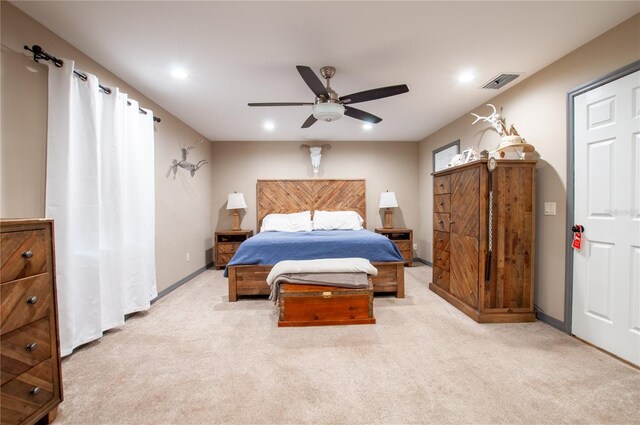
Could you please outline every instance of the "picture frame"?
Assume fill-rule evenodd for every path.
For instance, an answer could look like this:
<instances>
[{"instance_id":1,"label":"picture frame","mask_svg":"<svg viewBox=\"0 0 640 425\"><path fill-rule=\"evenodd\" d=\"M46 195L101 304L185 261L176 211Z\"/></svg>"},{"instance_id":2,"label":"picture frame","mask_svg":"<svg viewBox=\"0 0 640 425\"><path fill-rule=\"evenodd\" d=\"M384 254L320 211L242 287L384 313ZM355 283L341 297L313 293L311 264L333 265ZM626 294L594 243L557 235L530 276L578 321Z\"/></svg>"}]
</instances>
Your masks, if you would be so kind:
<instances>
[{"instance_id":1,"label":"picture frame","mask_svg":"<svg viewBox=\"0 0 640 425\"><path fill-rule=\"evenodd\" d=\"M433 172L437 172L449 167L453 158L459 156L460 148L460 139L450 143L437 149L433 150Z\"/></svg>"},{"instance_id":2,"label":"picture frame","mask_svg":"<svg viewBox=\"0 0 640 425\"><path fill-rule=\"evenodd\" d=\"M473 154L473 148L469 148L465 150L464 150L461 155L462 155L460 163L463 164L469 163Z\"/></svg>"}]
</instances>

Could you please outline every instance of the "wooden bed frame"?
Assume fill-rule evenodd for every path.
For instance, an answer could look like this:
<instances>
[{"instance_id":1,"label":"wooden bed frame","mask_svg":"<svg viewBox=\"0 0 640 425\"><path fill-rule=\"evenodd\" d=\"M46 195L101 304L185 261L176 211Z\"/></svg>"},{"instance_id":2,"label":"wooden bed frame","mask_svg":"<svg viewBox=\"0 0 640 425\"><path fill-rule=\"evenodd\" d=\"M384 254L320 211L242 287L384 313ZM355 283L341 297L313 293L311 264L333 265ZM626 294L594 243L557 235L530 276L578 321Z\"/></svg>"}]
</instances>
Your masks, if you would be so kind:
<instances>
[{"instance_id":1,"label":"wooden bed frame","mask_svg":"<svg viewBox=\"0 0 640 425\"><path fill-rule=\"evenodd\" d=\"M366 202L365 181L361 179L347 180L325 179L321 180L257 180L257 229L260 229L261 221L269 213L288 213L304 211L327 210L352 210L358 212L365 220L364 227L366 227ZM238 296L249 295L270 295L270 289L266 282L266 278L273 265L236 265L227 267L228 274L229 302L237 301ZM378 270L378 275L372 278L375 293L394 293L399 298L404 298L404 262L378 262L373 264Z\"/></svg>"}]
</instances>

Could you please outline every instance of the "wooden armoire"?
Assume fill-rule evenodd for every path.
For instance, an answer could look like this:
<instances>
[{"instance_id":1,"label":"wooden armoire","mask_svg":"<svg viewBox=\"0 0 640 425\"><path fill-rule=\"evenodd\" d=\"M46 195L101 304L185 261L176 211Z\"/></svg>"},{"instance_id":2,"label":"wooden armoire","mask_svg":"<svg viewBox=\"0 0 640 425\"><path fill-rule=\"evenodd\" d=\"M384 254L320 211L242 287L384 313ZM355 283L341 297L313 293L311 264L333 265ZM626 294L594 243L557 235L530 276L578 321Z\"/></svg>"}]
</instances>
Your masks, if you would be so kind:
<instances>
[{"instance_id":1,"label":"wooden armoire","mask_svg":"<svg viewBox=\"0 0 640 425\"><path fill-rule=\"evenodd\" d=\"M535 205L535 160L497 160L492 171L488 170L488 160L480 160L434 173L433 256L433 280L428 287L433 291L479 323L522 322L535 321L534 304Z\"/></svg>"}]
</instances>

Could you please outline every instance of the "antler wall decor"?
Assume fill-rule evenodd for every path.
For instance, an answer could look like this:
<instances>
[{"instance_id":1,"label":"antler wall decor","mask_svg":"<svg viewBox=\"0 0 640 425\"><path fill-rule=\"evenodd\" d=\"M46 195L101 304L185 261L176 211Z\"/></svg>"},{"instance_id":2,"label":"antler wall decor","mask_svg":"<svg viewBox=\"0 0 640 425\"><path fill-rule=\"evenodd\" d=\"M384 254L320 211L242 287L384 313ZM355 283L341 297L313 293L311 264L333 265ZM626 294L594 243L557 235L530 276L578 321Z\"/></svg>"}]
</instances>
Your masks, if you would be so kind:
<instances>
[{"instance_id":1,"label":"antler wall decor","mask_svg":"<svg viewBox=\"0 0 640 425\"><path fill-rule=\"evenodd\" d=\"M199 161L195 164L187 161L187 157L190 151L195 148L200 144L204 142L205 139L203 139L198 142L185 148L181 148L182 156L182 160L179 161L175 159L173 159L169 168L166 174L167 178L173 171L173 178L175 179L177 172L178 167L189 170L192 177L194 176L196 171L202 166L208 163L208 161L204 159Z\"/></svg>"},{"instance_id":2,"label":"antler wall decor","mask_svg":"<svg viewBox=\"0 0 640 425\"><path fill-rule=\"evenodd\" d=\"M314 175L318 175L320 163L322 155L321 154L323 149L328 150L332 147L328 143L321 146L312 146L304 144L300 147L306 149L310 152L309 153Z\"/></svg>"},{"instance_id":3,"label":"antler wall decor","mask_svg":"<svg viewBox=\"0 0 640 425\"><path fill-rule=\"evenodd\" d=\"M525 141L525 139L520 136L514 126L512 124L507 131L504 118L497 111L494 105L490 104L486 104L493 109L493 113L486 117L480 116L474 113L470 113L477 118L472 124L472 125L481 120L490 123L495 130L500 135L501 140L497 148L488 154L499 152L500 158L504 158L506 154L505 149L513 149L517 154L520 159L525 159L525 153L529 153L535 151L535 147Z\"/></svg>"},{"instance_id":4,"label":"antler wall decor","mask_svg":"<svg viewBox=\"0 0 640 425\"><path fill-rule=\"evenodd\" d=\"M513 125L507 130L504 122L504 118L497 111L494 105L490 104L486 104L493 109L493 113L486 117L480 116L474 113L470 113L477 118L472 124L472 125L481 120L485 121L491 124L492 126L501 137L510 136L520 136Z\"/></svg>"}]
</instances>

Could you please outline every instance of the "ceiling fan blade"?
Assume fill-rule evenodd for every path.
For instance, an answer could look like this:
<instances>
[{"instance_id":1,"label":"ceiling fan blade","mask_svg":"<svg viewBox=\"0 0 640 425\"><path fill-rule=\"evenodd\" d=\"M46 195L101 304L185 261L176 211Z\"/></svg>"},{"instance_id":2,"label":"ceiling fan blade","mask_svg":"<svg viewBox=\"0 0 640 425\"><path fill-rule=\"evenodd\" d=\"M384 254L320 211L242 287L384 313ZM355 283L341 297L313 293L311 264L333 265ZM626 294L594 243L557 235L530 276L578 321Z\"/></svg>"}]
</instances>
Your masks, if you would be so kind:
<instances>
[{"instance_id":1,"label":"ceiling fan blade","mask_svg":"<svg viewBox=\"0 0 640 425\"><path fill-rule=\"evenodd\" d=\"M312 115L310 115L300 128L308 128L316 122L318 120Z\"/></svg>"},{"instance_id":2,"label":"ceiling fan blade","mask_svg":"<svg viewBox=\"0 0 640 425\"><path fill-rule=\"evenodd\" d=\"M369 113L349 106L345 106L345 112L344 114L350 117L374 124L379 123L382 119L374 115Z\"/></svg>"},{"instance_id":3,"label":"ceiling fan blade","mask_svg":"<svg viewBox=\"0 0 640 425\"><path fill-rule=\"evenodd\" d=\"M299 106L312 105L315 103L307 102L272 102L270 103L248 103L248 106L254 107L257 106L261 107L264 106Z\"/></svg>"},{"instance_id":4,"label":"ceiling fan blade","mask_svg":"<svg viewBox=\"0 0 640 425\"><path fill-rule=\"evenodd\" d=\"M401 85L391 86L378 88L355 93L348 95L342 96L339 98L342 102L350 104L364 102L397 95L405 93L409 91L408 87L405 83Z\"/></svg>"},{"instance_id":5,"label":"ceiling fan blade","mask_svg":"<svg viewBox=\"0 0 640 425\"><path fill-rule=\"evenodd\" d=\"M296 67L301 76L305 82L314 94L318 97L322 96L326 99L328 99L329 95L324 85L318 77L313 71L310 67L298 65Z\"/></svg>"}]
</instances>

